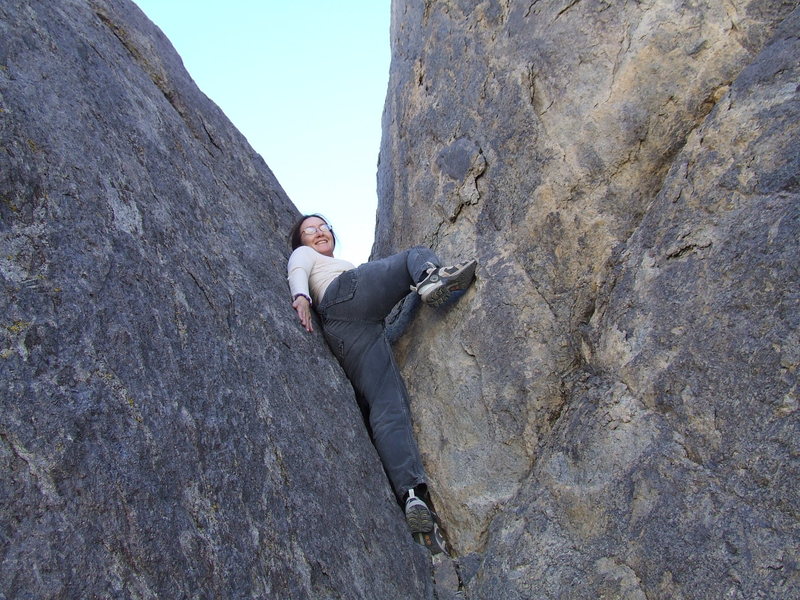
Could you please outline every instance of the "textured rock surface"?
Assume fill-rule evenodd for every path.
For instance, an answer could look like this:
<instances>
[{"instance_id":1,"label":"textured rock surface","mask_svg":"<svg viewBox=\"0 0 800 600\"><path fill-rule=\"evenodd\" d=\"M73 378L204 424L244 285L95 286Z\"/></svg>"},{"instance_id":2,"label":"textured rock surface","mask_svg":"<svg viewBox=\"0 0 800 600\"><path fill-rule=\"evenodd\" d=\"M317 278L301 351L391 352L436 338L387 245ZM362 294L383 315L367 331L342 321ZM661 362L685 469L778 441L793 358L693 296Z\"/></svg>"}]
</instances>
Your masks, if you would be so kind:
<instances>
[{"instance_id":1,"label":"textured rock surface","mask_svg":"<svg viewBox=\"0 0 800 600\"><path fill-rule=\"evenodd\" d=\"M417 243L432 245L445 260L474 254L481 262L477 284L459 303L443 314L422 309L396 347L408 378L419 435L439 509L460 558L458 568L467 598L800 598L797 377L800 315L798 278L800 117L797 1L696 2L519 2L393 1L393 59L380 161L377 256Z\"/></svg>"},{"instance_id":2,"label":"textured rock surface","mask_svg":"<svg viewBox=\"0 0 800 600\"><path fill-rule=\"evenodd\" d=\"M213 104L195 88L170 45L129 1L0 1L0 470L0 598L492 598L800 598L797 373L800 349L798 278L800 117L797 2L546 2L393 2L393 62L379 174L378 255L416 243L431 244L445 259L474 254L482 260L478 283L460 303L444 311L421 309L396 345L411 387L422 448L457 560L433 560L411 542L357 412L349 386L318 334L304 335L286 302L284 233L297 214L270 171Z\"/></svg>"},{"instance_id":3,"label":"textured rock surface","mask_svg":"<svg viewBox=\"0 0 800 600\"><path fill-rule=\"evenodd\" d=\"M309 337L296 325L285 284L286 232L297 214L266 165L215 106L197 90L165 37L127 0L0 0L0 472L0 598L430 598L434 594L429 557L411 540L363 426L349 386L318 333Z\"/></svg>"}]
</instances>

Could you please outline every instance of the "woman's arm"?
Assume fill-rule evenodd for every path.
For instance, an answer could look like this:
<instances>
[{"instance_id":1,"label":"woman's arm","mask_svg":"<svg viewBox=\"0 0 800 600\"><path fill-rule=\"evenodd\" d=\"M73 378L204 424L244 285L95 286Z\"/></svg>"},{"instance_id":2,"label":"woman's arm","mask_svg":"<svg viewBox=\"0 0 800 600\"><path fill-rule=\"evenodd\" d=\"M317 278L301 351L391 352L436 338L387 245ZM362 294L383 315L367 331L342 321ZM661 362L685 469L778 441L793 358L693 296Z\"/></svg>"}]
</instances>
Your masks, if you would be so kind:
<instances>
[{"instance_id":1,"label":"woman's arm","mask_svg":"<svg viewBox=\"0 0 800 600\"><path fill-rule=\"evenodd\" d=\"M311 309L311 297L309 291L309 278L314 262L315 250L305 247L300 247L292 253L287 266L289 287L292 295L292 306L297 313L301 323L308 332L313 332Z\"/></svg>"},{"instance_id":2,"label":"woman's arm","mask_svg":"<svg viewBox=\"0 0 800 600\"><path fill-rule=\"evenodd\" d=\"M313 328L310 303L306 296L298 294L291 305L297 313L301 323L308 332L313 332Z\"/></svg>"}]
</instances>

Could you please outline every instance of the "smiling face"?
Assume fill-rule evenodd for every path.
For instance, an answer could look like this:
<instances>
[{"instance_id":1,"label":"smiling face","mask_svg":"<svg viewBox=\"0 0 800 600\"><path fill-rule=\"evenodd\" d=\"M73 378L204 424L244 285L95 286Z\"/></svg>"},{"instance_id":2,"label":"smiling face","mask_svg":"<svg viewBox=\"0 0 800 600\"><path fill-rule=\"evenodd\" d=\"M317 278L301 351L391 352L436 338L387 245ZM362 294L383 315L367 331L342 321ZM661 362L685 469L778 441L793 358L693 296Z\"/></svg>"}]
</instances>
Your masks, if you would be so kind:
<instances>
[{"instance_id":1,"label":"smiling face","mask_svg":"<svg viewBox=\"0 0 800 600\"><path fill-rule=\"evenodd\" d=\"M301 239L301 244L312 248L321 254L331 257L333 257L334 244L332 232L319 229L320 225L327 224L324 220L318 217L313 216L304 220L300 227ZM305 233L303 230L308 227L313 227L318 228L316 232L312 234Z\"/></svg>"}]
</instances>

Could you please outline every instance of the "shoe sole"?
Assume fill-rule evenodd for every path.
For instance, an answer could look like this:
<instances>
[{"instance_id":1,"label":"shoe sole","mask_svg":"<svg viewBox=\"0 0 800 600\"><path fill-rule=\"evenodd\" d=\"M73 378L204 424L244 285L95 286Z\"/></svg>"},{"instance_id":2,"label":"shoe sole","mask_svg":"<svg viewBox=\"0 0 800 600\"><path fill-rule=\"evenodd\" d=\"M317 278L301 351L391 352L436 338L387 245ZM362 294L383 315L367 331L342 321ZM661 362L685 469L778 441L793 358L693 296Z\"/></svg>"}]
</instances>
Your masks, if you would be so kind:
<instances>
[{"instance_id":1,"label":"shoe sole","mask_svg":"<svg viewBox=\"0 0 800 600\"><path fill-rule=\"evenodd\" d=\"M477 265L477 261L472 260L461 272L447 278L446 282L441 286L432 292L428 297L424 299L425 303L435 307L441 306L450 300L453 295L457 292L465 290L472 283Z\"/></svg>"},{"instance_id":2,"label":"shoe sole","mask_svg":"<svg viewBox=\"0 0 800 600\"><path fill-rule=\"evenodd\" d=\"M434 525L433 517L428 509L423 506L411 507L406 514L406 519L412 533L425 533L429 532L433 529Z\"/></svg>"}]
</instances>

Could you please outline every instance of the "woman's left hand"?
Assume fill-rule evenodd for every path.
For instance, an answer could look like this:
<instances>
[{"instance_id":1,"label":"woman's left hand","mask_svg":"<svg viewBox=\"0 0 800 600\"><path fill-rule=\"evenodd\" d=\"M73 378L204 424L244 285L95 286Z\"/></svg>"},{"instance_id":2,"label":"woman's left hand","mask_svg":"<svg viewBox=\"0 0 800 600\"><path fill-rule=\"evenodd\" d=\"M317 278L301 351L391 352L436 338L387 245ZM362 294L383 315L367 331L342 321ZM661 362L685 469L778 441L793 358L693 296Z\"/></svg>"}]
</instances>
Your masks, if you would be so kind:
<instances>
[{"instance_id":1,"label":"woman's left hand","mask_svg":"<svg viewBox=\"0 0 800 600\"><path fill-rule=\"evenodd\" d=\"M312 321L310 304L307 298L303 296L299 296L293 301L292 306L298 314L301 323L308 332L313 332L313 328Z\"/></svg>"}]
</instances>

